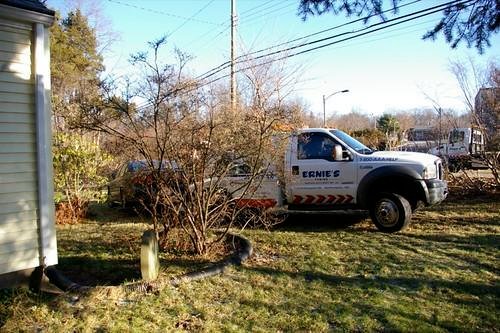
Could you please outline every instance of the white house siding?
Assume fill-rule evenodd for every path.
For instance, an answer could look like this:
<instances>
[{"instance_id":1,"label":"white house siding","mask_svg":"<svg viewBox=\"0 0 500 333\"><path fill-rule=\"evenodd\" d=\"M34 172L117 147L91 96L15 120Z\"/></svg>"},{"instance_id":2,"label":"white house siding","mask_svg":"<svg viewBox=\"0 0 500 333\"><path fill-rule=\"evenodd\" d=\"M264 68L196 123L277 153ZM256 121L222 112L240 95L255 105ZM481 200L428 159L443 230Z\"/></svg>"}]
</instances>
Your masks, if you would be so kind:
<instances>
[{"instance_id":1,"label":"white house siding","mask_svg":"<svg viewBox=\"0 0 500 333\"><path fill-rule=\"evenodd\" d=\"M16 22L0 18L0 274L37 267L41 264L40 252L38 192L36 129L35 88L33 57L33 25Z\"/></svg>"}]
</instances>

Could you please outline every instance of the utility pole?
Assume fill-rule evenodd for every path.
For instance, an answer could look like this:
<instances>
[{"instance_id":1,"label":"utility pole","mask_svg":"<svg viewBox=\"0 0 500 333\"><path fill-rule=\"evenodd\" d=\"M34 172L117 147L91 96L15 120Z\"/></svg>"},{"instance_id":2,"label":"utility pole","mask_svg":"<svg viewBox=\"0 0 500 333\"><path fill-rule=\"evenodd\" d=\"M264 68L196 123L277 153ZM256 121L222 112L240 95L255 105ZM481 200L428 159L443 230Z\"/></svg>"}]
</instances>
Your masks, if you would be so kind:
<instances>
[{"instance_id":1,"label":"utility pole","mask_svg":"<svg viewBox=\"0 0 500 333\"><path fill-rule=\"evenodd\" d=\"M236 89L235 66L235 47L236 25L236 0L231 0L231 46L230 50L231 54L230 79L231 81L230 92L231 112L235 113L236 109Z\"/></svg>"}]
</instances>

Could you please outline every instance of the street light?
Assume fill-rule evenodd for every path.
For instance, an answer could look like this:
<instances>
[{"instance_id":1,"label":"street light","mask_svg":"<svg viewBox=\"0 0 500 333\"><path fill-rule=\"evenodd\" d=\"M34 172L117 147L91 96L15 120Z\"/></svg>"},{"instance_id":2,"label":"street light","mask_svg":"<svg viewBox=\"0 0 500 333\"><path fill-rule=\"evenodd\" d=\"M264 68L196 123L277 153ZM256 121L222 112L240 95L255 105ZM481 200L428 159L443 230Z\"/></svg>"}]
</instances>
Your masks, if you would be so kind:
<instances>
[{"instance_id":1,"label":"street light","mask_svg":"<svg viewBox=\"0 0 500 333\"><path fill-rule=\"evenodd\" d=\"M321 96L323 97L323 127L326 127L326 100L336 94L341 93L346 93L350 91L347 88L346 90L342 90L334 92L329 95L325 97L325 95Z\"/></svg>"}]
</instances>

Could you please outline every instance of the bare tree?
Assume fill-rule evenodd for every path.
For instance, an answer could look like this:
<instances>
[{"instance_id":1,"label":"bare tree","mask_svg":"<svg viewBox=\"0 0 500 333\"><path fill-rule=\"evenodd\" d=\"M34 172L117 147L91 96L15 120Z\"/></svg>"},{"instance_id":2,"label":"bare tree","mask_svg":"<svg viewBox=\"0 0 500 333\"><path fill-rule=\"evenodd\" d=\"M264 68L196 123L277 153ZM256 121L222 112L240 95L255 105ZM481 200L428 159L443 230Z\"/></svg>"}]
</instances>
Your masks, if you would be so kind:
<instances>
[{"instance_id":1,"label":"bare tree","mask_svg":"<svg viewBox=\"0 0 500 333\"><path fill-rule=\"evenodd\" d=\"M369 117L359 112L353 111L351 113L339 116L334 120L336 127L350 132L351 131L359 130L369 128L371 121Z\"/></svg>"},{"instance_id":2,"label":"bare tree","mask_svg":"<svg viewBox=\"0 0 500 333\"><path fill-rule=\"evenodd\" d=\"M78 123L88 128L106 133L135 151L135 158L143 160L149 166L142 176L145 195L142 199L143 208L152 216L153 226L162 241L173 227L181 228L188 236L196 253L205 254L224 238L228 231L249 208L248 202L260 184L275 173L270 167L279 155L281 140L275 139L296 117L296 113L284 103L291 90L289 86L294 80L283 67L276 64L256 64L247 68L241 83L246 93L241 95L237 110L232 110L225 90L216 85L204 86L183 74L190 57L176 50L177 61L175 65L162 63L160 53L166 42L165 38L149 43L150 52L141 52L132 57L132 63L141 73L138 79L130 80L125 84L120 98L112 86L105 87L108 94L107 103L100 106L90 105L84 108ZM260 217L260 211L253 210L244 222L251 220L264 223L269 221ZM246 173L235 182L228 183L229 176L240 168Z\"/></svg>"},{"instance_id":3,"label":"bare tree","mask_svg":"<svg viewBox=\"0 0 500 333\"><path fill-rule=\"evenodd\" d=\"M467 63L456 61L450 63L450 70L455 77L460 87L465 104L471 115L472 126L480 129L485 136L487 146L490 151L482 154L482 160L486 164L493 174L496 185L500 185L500 143L498 129L498 120L500 113L500 106L499 97L500 87L498 86L499 78L498 80L499 72L497 62L491 61L486 68L480 68L470 57Z\"/></svg>"},{"instance_id":4,"label":"bare tree","mask_svg":"<svg viewBox=\"0 0 500 333\"><path fill-rule=\"evenodd\" d=\"M104 13L103 6L103 2L98 0L67 0L62 5L63 11L67 12L71 12L79 9L87 18L91 27L95 32L97 40L97 50L98 54L102 55L110 51L110 46L121 38L120 37L119 33L113 30L111 20Z\"/></svg>"}]
</instances>

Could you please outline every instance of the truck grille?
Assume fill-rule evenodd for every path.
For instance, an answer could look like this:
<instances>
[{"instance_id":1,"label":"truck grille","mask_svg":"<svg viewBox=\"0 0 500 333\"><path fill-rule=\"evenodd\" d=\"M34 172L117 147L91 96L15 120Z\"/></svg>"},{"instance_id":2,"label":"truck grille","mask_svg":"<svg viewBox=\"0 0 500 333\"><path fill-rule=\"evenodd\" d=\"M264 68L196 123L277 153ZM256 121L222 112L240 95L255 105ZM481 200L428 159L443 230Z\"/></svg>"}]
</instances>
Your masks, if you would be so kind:
<instances>
[{"instance_id":1,"label":"truck grille","mask_svg":"<svg viewBox=\"0 0 500 333\"><path fill-rule=\"evenodd\" d=\"M434 163L436 163L436 167L437 175L438 179L443 180L444 176L442 164L441 160L439 160Z\"/></svg>"}]
</instances>

